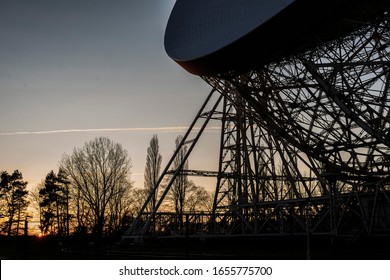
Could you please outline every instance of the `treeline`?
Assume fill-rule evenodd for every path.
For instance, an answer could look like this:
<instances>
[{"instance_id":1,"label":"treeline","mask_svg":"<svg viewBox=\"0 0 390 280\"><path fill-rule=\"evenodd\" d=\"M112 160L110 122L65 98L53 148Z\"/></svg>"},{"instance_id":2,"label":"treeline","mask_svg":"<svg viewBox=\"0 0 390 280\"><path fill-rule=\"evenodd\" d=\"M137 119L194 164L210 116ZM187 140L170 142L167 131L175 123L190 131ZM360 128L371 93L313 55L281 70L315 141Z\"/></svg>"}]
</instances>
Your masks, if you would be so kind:
<instances>
[{"instance_id":1,"label":"treeline","mask_svg":"<svg viewBox=\"0 0 390 280\"><path fill-rule=\"evenodd\" d=\"M147 150L144 189L135 189L131 177L131 159L125 149L119 144L106 137L98 137L84 144L83 148L74 148L72 155L64 155L60 161L58 171L50 171L42 182L29 192L27 190L27 182L23 180L22 173L17 170L10 174L1 171L0 210L1 233L10 236L25 234L27 222L33 218L28 211L29 204L34 210L34 220L39 219L39 230L41 235L49 236L91 235L97 237L119 235L130 226L134 218L138 213L147 197L152 194L153 198L147 208L152 210L155 206L160 193L165 187L155 190L154 187L160 175L162 157L159 151L158 135L154 135ZM185 211L206 211L211 209L211 195L202 187L197 186L184 175L177 178L162 206L163 210L181 214ZM186 147L184 146L175 161L179 164ZM176 147L181 140L179 136L176 140ZM188 162L184 168L188 168Z\"/></svg>"}]
</instances>

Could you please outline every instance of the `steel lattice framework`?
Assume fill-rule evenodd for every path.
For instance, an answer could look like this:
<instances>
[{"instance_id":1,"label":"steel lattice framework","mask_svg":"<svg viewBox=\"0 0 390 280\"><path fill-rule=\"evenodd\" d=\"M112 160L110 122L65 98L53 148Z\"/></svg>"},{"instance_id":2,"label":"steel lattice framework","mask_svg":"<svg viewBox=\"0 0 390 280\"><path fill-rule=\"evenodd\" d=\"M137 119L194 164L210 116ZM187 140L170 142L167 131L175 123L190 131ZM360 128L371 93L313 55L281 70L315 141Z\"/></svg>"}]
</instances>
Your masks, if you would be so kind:
<instances>
[{"instance_id":1,"label":"steel lattice framework","mask_svg":"<svg viewBox=\"0 0 390 280\"><path fill-rule=\"evenodd\" d=\"M380 228L389 228L389 199L388 195L389 155L389 44L389 23L386 17L343 38L324 44L320 47L246 73L237 75L231 74L215 78L203 77L206 81L219 90L223 95L227 95L227 88L247 101L247 106L243 109L247 112L276 139L282 142L286 150L294 148L306 155L309 160L311 169L318 179L323 178L327 183L322 185L322 202L318 204L314 212L310 209L316 218L323 219L319 214L324 208L329 215L329 232L335 232L347 223L339 220L347 215L353 215L361 222L355 222L353 227L371 233L376 225ZM319 175L318 168L313 168L313 161L321 163L324 170ZM297 197L308 197L312 201L312 195L305 189ZM242 102L235 102L237 108L242 107ZM235 99L229 98L233 104ZM353 204L356 209L349 208ZM330 199L324 200L328 195ZM274 199L275 204L279 199Z\"/></svg>"},{"instance_id":2,"label":"steel lattice framework","mask_svg":"<svg viewBox=\"0 0 390 280\"><path fill-rule=\"evenodd\" d=\"M222 93L226 87L235 89L238 94L248 101L249 109L255 111L260 119L279 136L287 139L289 143L315 158L341 171L361 175L365 174L382 176L388 174L389 140L387 135L389 127L388 118L389 109L388 88L389 84L388 37L388 26L387 21L365 28L345 38L323 45L319 48L261 68L238 76L225 76L218 78L204 78Z\"/></svg>"},{"instance_id":3,"label":"steel lattice framework","mask_svg":"<svg viewBox=\"0 0 390 280\"><path fill-rule=\"evenodd\" d=\"M215 233L241 234L245 233L258 234L270 231L272 226L273 231L281 233L284 229L279 226L272 225L268 221L285 223L286 207L291 207L297 201L301 202L313 197L321 197L325 194L324 179L321 183L321 164L315 161L310 161L295 148L279 140L269 133L263 124L257 122L252 111L246 109L246 102L234 92L224 92L230 96L225 99L223 114L218 177L212 213ZM295 210L299 211L307 211L304 204L304 208Z\"/></svg>"},{"instance_id":4,"label":"steel lattice framework","mask_svg":"<svg viewBox=\"0 0 390 280\"><path fill-rule=\"evenodd\" d=\"M190 128L188 134L199 119L203 117L205 127L210 119L221 120L220 154L218 172L170 170L168 164L159 182L168 174L179 176L184 173L217 177L212 214L187 213L187 235L193 221L205 220L209 221L200 228L211 234L279 234L311 234L350 235L356 237L362 234L390 233L390 115L389 87L390 83L390 31L389 18L387 13L377 21L370 23L345 37L323 44L319 47L260 67L245 73L231 73L214 77L202 77L220 96L210 112L203 111L210 98L208 98ZM145 213L147 201L127 234L139 234L147 231L151 221L157 214L165 192L152 213ZM195 144L204 128L200 132L191 145ZM181 146L189 139L184 138ZM184 159L191 153L192 147Z\"/></svg>"}]
</instances>

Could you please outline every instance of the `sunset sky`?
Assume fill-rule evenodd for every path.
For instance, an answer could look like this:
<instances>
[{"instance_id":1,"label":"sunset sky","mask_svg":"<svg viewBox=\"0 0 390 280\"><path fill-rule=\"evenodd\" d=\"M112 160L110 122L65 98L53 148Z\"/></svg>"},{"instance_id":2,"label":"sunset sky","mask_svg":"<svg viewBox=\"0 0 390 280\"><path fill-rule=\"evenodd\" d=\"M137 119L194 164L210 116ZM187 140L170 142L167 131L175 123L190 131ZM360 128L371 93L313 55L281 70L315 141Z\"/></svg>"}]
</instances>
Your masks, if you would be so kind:
<instances>
[{"instance_id":1,"label":"sunset sky","mask_svg":"<svg viewBox=\"0 0 390 280\"><path fill-rule=\"evenodd\" d=\"M70 154L74 147L82 147L84 143L98 136L106 136L122 145L128 151L133 163L132 176L136 187L143 187L143 174L147 148L153 134L158 134L164 164L173 152L175 139L191 122L210 90L209 86L201 79L188 73L177 65L166 55L163 44L164 29L175 0L113 0L2 0L0 7L0 171L20 170L30 187L34 187L51 170L57 171L59 161L64 153ZM205 140L190 162L190 168L216 170L217 147ZM205 136L218 140L218 131L210 129Z\"/></svg>"}]
</instances>

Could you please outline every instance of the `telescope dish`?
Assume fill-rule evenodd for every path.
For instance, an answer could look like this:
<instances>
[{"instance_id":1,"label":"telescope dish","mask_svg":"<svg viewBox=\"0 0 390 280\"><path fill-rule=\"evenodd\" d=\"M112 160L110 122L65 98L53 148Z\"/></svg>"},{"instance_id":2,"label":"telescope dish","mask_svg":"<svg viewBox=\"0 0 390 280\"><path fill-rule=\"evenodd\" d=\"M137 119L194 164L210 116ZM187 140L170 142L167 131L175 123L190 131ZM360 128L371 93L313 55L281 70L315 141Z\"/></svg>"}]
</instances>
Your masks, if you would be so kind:
<instances>
[{"instance_id":1,"label":"telescope dish","mask_svg":"<svg viewBox=\"0 0 390 280\"><path fill-rule=\"evenodd\" d=\"M212 76L232 71L244 71L281 58L312 47L329 40L334 39L355 29L374 17L379 12L388 7L388 1L369 0L239 0L177 0L169 18L165 34L165 48L168 55L189 72L198 75Z\"/></svg>"}]
</instances>

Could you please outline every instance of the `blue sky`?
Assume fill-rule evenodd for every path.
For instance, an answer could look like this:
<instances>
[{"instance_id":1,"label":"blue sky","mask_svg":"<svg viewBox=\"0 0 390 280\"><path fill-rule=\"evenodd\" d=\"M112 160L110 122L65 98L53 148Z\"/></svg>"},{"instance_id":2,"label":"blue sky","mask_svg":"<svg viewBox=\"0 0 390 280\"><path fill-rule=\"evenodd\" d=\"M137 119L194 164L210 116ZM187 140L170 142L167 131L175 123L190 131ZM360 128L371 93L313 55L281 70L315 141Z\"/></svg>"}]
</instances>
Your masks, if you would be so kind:
<instances>
[{"instance_id":1,"label":"blue sky","mask_svg":"<svg viewBox=\"0 0 390 280\"><path fill-rule=\"evenodd\" d=\"M64 153L71 154L73 147L80 147L86 142L98 136L107 136L127 149L133 161L132 177L137 187L143 187L143 173L147 147L153 134L158 133L164 163L173 152L175 136L184 133L182 127L187 127L210 90L209 86L198 77L185 72L166 55L163 44L164 29L175 0L144 0L140 1L120 0L107 1L99 0L2 0L0 5L0 170L11 172L18 168L33 187L50 171L58 169L58 163ZM215 162L218 148L207 142L192 161L192 168L216 170ZM216 139L217 132L211 129L207 134ZM179 128L167 130L161 129L167 127ZM132 128L146 128L138 131Z\"/></svg>"}]
</instances>

